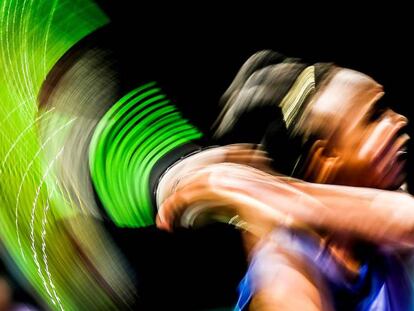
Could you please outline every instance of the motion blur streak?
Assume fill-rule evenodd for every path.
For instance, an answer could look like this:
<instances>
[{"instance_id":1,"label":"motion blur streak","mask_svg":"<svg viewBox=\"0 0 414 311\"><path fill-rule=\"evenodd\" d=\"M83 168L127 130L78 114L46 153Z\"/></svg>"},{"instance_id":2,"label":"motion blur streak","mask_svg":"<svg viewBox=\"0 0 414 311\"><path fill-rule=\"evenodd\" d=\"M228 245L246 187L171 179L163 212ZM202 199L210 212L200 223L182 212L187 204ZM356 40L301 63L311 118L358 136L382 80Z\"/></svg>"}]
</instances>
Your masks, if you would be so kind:
<instances>
[{"instance_id":1,"label":"motion blur streak","mask_svg":"<svg viewBox=\"0 0 414 311\"><path fill-rule=\"evenodd\" d=\"M90 217L98 215L92 199L91 189L85 186L87 182L85 170L76 162L75 139L82 113L74 116L72 107L65 113L63 101L51 104L38 103L39 93L49 72L59 59L78 41L107 23L108 19L95 4L89 1L3 0L0 5L0 156L2 162L0 169L0 241L7 249L10 263L17 267L46 304L48 308L59 310L100 310L126 307L132 304L135 296L125 265L97 221ZM86 71L94 62L86 61L79 69ZM98 121L92 120L86 128L90 131ZM87 131L82 137L77 136L80 140L89 136ZM69 159L75 162L70 170ZM109 76L98 72L101 78ZM65 83L72 83L69 77ZM53 102L52 93L49 101Z\"/></svg>"}]
</instances>

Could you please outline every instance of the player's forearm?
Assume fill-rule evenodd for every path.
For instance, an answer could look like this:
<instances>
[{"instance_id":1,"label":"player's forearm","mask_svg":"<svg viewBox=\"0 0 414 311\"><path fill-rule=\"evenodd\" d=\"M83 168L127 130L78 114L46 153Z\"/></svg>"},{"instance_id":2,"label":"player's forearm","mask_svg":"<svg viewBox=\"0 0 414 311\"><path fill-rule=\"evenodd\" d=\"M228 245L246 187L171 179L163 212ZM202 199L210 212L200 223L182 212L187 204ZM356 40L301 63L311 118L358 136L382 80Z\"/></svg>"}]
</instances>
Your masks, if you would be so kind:
<instances>
[{"instance_id":1,"label":"player's forearm","mask_svg":"<svg viewBox=\"0 0 414 311\"><path fill-rule=\"evenodd\" d=\"M165 225L169 225L189 209L199 208L204 205L199 211L203 212L207 210L212 214L219 214L225 211L227 215L237 215L246 222L247 228L260 235L265 234L277 226L308 227L312 229L323 229L334 232L344 232L375 242L390 242L399 244L414 243L414 200L409 194L373 189L308 183L280 176L274 176L247 166L228 163L221 163L207 166L189 175L175 192L163 205L160 211L160 215Z\"/></svg>"},{"instance_id":2,"label":"player's forearm","mask_svg":"<svg viewBox=\"0 0 414 311\"><path fill-rule=\"evenodd\" d=\"M410 195L406 193L380 190L368 188L351 187L332 185L326 185L306 183L298 183L294 186L308 195L315 198L327 208L323 209L315 210L313 215L315 221L314 225L319 225L330 230L348 232L362 238L374 241L397 243L398 244L414 244L414 198Z\"/></svg>"}]
</instances>

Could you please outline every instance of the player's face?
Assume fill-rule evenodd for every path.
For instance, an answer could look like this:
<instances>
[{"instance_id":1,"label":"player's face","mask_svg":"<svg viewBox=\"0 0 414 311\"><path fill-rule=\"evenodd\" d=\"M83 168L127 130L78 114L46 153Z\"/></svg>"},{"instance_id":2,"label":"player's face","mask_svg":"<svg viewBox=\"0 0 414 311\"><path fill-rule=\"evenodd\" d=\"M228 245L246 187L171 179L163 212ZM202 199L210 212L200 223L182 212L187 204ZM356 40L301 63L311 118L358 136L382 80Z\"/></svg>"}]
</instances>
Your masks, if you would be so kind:
<instances>
[{"instance_id":1,"label":"player's face","mask_svg":"<svg viewBox=\"0 0 414 311\"><path fill-rule=\"evenodd\" d=\"M318 126L322 129L326 141L323 152L316 152L318 148L313 150L314 158L313 169L320 168L310 174L316 180L339 184L380 188L385 189L397 189L405 180L406 147L409 136L403 132L407 122L407 118L391 110L380 106L383 90L382 86L366 75L349 69L340 69L319 93L312 104L311 117L312 122L324 122ZM324 161L324 165L315 165L315 161Z\"/></svg>"}]
</instances>

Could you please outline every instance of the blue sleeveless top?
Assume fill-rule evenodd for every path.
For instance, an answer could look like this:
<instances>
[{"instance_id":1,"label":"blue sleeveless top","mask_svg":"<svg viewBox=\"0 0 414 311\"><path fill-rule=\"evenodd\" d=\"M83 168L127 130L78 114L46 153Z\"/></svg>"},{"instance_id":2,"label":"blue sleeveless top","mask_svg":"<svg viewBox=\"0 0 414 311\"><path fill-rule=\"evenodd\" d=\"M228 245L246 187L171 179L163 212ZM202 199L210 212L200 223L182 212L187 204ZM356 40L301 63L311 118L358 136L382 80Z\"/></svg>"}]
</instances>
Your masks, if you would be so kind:
<instances>
[{"instance_id":1,"label":"blue sleeveless top","mask_svg":"<svg viewBox=\"0 0 414 311\"><path fill-rule=\"evenodd\" d=\"M414 310L412 286L407 271L399 258L392 254L376 249L370 255L360 267L358 279L351 283L346 279L343 268L331 254L329 250L325 248L309 235L302 232L297 232L280 229L272 233L271 239L280 245L305 259L320 274L321 278L327 285L334 309L339 310L372 311L405 311ZM268 251L259 249L254 255L248 270L245 276L239 284L239 298L235 310L247 310L251 298L255 291L255 276L259 269L266 269L266 263L264 256Z\"/></svg>"}]
</instances>

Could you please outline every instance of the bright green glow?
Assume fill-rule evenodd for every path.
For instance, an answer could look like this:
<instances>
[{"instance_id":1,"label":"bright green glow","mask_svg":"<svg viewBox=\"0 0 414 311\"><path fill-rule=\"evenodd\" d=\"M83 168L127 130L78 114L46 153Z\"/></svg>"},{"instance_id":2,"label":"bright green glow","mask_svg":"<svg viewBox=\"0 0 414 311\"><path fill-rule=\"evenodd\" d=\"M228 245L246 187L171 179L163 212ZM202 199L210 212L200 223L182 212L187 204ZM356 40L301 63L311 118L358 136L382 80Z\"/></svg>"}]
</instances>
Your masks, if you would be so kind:
<instances>
[{"instance_id":1,"label":"bright green glow","mask_svg":"<svg viewBox=\"0 0 414 311\"><path fill-rule=\"evenodd\" d=\"M0 177L0 237L14 262L51 309L62 310L90 310L102 308L113 309L114 305L108 287L99 283L91 271L92 264L85 261L98 256L98 247L78 238L77 243L83 243L84 253L79 255L78 245L74 245L74 238L69 236L59 219L75 213L80 209L64 195L65 191L54 176L54 166L63 151L59 150L53 158L45 158L43 150L53 139L40 140L38 129L39 122L48 117L49 113L38 114L36 99L46 75L67 50L83 38L109 21L94 3L88 0L1 0L0 5ZM54 135L58 138L67 126L71 125L72 119L68 119L59 124ZM91 224L89 234L95 231Z\"/></svg>"},{"instance_id":2,"label":"bright green glow","mask_svg":"<svg viewBox=\"0 0 414 311\"><path fill-rule=\"evenodd\" d=\"M106 113L97 126L90 147L90 165L91 175L97 192L105 208L112 219L118 226L127 227L140 227L154 224L154 213L149 186L149 181L151 170L158 160L173 149L190 141L200 138L201 134L180 115L174 106L169 103L153 81L132 91L121 99Z\"/></svg>"}]
</instances>

